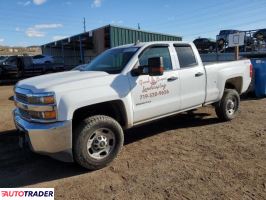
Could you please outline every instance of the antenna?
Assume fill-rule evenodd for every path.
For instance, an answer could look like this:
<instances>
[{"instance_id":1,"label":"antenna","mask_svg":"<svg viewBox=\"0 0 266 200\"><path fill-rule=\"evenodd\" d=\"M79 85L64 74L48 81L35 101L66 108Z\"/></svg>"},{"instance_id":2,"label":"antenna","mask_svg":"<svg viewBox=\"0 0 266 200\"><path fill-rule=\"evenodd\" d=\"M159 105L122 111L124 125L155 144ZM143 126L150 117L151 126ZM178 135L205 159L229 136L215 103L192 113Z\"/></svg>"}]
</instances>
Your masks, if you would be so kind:
<instances>
[{"instance_id":1,"label":"antenna","mask_svg":"<svg viewBox=\"0 0 266 200\"><path fill-rule=\"evenodd\" d=\"M85 33L86 31L86 20L84 16L83 21L83 27Z\"/></svg>"}]
</instances>

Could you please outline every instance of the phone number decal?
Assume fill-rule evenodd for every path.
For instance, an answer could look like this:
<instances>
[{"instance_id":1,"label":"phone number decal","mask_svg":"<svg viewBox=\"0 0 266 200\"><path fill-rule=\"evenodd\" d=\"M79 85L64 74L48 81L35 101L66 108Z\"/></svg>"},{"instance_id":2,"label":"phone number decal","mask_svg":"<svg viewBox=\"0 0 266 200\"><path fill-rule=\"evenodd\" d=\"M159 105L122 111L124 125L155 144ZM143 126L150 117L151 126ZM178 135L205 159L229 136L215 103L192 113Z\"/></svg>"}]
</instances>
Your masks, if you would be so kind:
<instances>
[{"instance_id":1,"label":"phone number decal","mask_svg":"<svg viewBox=\"0 0 266 200\"><path fill-rule=\"evenodd\" d=\"M163 96L169 94L169 90L168 89L164 89L164 90L152 92L151 93L141 94L140 96L140 100L144 100L149 98L153 98L159 96Z\"/></svg>"}]
</instances>

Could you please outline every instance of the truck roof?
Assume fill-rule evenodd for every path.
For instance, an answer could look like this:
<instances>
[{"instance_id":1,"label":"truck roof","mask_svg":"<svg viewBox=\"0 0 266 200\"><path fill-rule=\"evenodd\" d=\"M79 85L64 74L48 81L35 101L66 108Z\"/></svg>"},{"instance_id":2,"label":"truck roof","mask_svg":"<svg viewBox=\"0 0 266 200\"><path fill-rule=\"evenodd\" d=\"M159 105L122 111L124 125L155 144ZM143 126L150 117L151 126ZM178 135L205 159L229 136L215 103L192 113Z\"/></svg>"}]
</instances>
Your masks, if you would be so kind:
<instances>
[{"instance_id":1,"label":"truck roof","mask_svg":"<svg viewBox=\"0 0 266 200\"><path fill-rule=\"evenodd\" d=\"M180 44L189 44L192 42L178 41L154 41L150 42L141 42L129 44L116 47L114 48L121 48L136 47L140 47L147 46L155 44L155 45L158 44L174 44L172 43L177 44L177 43Z\"/></svg>"}]
</instances>

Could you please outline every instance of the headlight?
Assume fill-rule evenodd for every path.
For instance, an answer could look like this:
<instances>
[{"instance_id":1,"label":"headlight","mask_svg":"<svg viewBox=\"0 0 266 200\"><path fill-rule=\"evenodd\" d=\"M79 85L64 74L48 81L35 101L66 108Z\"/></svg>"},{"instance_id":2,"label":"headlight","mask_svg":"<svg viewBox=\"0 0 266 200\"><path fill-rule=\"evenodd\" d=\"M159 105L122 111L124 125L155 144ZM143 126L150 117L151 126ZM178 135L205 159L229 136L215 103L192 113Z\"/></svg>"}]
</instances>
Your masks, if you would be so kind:
<instances>
[{"instance_id":1,"label":"headlight","mask_svg":"<svg viewBox=\"0 0 266 200\"><path fill-rule=\"evenodd\" d=\"M15 88L15 104L18 108L20 113L24 118L32 121L41 122L52 122L56 121L57 117L56 100L55 95L53 92L45 93L34 94L30 93L25 93L17 88Z\"/></svg>"},{"instance_id":2,"label":"headlight","mask_svg":"<svg viewBox=\"0 0 266 200\"><path fill-rule=\"evenodd\" d=\"M49 104L55 104L55 98L53 94L49 93L45 94L40 94L28 96L28 103L37 105L39 104L43 105L42 104L48 105Z\"/></svg>"},{"instance_id":3,"label":"headlight","mask_svg":"<svg viewBox=\"0 0 266 200\"><path fill-rule=\"evenodd\" d=\"M32 97L28 97L28 102L31 104L54 104L55 102L54 96L47 96L43 97L39 96L30 96Z\"/></svg>"}]
</instances>

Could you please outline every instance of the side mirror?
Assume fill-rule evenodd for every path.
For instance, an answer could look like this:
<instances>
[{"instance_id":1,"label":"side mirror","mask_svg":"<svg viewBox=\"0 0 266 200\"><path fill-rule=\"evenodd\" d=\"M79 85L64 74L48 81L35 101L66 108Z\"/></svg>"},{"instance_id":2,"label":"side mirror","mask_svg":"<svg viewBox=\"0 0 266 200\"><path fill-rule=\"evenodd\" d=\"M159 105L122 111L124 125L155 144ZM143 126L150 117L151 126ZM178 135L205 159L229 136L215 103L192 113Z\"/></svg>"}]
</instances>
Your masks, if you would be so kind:
<instances>
[{"instance_id":1,"label":"side mirror","mask_svg":"<svg viewBox=\"0 0 266 200\"><path fill-rule=\"evenodd\" d=\"M163 75L164 70L163 63L163 57L153 57L148 59L148 74L151 76L159 76Z\"/></svg>"},{"instance_id":2,"label":"side mirror","mask_svg":"<svg viewBox=\"0 0 266 200\"><path fill-rule=\"evenodd\" d=\"M132 76L146 75L153 76L159 76L163 75L164 70L163 63L163 58L161 57L153 57L148 59L148 65L140 66L139 66L131 71Z\"/></svg>"},{"instance_id":3,"label":"side mirror","mask_svg":"<svg viewBox=\"0 0 266 200\"><path fill-rule=\"evenodd\" d=\"M137 76L146 74L148 73L144 73L144 67L140 66L136 68L135 68L131 71L131 75L133 76Z\"/></svg>"}]
</instances>

